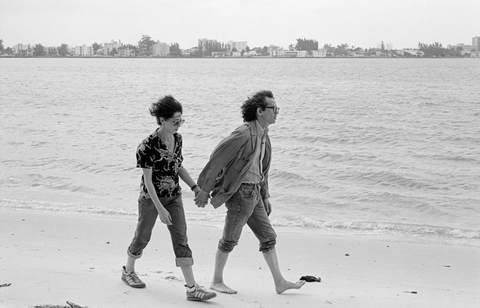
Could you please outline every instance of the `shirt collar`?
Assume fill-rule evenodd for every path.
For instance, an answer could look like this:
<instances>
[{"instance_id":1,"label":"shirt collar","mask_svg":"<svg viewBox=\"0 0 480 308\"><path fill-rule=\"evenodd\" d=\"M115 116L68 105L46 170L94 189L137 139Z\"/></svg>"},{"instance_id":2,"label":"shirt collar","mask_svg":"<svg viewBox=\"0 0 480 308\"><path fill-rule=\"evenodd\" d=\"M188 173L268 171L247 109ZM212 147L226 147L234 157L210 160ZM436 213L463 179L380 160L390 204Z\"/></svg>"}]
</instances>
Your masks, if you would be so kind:
<instances>
[{"instance_id":1,"label":"shirt collar","mask_svg":"<svg viewBox=\"0 0 480 308\"><path fill-rule=\"evenodd\" d=\"M256 127L257 134L261 136L263 136L267 134L268 134L268 128L264 129L258 121L259 120L255 120L254 122Z\"/></svg>"}]
</instances>

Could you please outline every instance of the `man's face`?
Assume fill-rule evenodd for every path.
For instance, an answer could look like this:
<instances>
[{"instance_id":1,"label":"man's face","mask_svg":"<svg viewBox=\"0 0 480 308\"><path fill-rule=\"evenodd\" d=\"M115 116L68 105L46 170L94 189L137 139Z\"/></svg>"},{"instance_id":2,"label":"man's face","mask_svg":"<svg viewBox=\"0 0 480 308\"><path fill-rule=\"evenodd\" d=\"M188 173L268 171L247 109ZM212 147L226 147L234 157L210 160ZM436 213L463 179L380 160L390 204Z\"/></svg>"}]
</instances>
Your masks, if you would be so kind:
<instances>
[{"instance_id":1,"label":"man's face","mask_svg":"<svg viewBox=\"0 0 480 308\"><path fill-rule=\"evenodd\" d=\"M276 119L279 112L279 108L277 106L275 99L271 98L266 98L265 101L267 105L265 110L261 113L262 118L268 125L276 123Z\"/></svg>"}]
</instances>

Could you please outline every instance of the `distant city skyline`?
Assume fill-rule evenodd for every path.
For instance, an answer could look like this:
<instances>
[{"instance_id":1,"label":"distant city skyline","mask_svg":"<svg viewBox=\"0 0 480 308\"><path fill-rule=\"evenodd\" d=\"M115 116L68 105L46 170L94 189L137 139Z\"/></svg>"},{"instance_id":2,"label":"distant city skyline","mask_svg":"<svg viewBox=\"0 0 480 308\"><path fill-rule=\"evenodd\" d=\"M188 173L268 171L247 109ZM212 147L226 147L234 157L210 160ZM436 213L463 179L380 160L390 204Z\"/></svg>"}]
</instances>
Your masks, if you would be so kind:
<instances>
[{"instance_id":1,"label":"distant city skyline","mask_svg":"<svg viewBox=\"0 0 480 308\"><path fill-rule=\"evenodd\" d=\"M0 36L5 47L21 44L41 44L45 46L58 46L64 43L70 46L87 45L121 40L125 44L137 44L143 35L149 35L152 39L167 43L178 43L183 50L198 45L198 39L205 38L222 42L235 41L247 41L250 48L272 45L283 47L296 43L297 37L317 40L320 47L327 43L336 46L344 43L363 48L378 47L382 41L396 49L416 47L419 42L426 43L438 42L445 46L461 43L471 44L472 37L479 35L478 15L480 11L480 1L466 0L461 2L454 0L405 0L401 1L385 0L342 0L334 1L316 0L278 1L266 0L185 0L181 1L113 0L40 0L34 1L20 0L10 1L0 0Z\"/></svg>"}]
</instances>

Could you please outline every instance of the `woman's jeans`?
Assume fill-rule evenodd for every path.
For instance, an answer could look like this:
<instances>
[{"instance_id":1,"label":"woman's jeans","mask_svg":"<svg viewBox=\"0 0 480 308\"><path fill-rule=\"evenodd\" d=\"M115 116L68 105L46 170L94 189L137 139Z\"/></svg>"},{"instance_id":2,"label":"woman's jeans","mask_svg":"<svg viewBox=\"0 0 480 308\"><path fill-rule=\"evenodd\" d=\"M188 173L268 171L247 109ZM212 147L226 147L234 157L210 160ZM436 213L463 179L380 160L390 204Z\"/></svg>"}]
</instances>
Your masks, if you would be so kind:
<instances>
[{"instance_id":1,"label":"woman's jeans","mask_svg":"<svg viewBox=\"0 0 480 308\"><path fill-rule=\"evenodd\" d=\"M271 224L267 214L261 197L259 184L242 184L239 189L225 204L227 208L227 215L225 220L225 224L223 232L223 236L218 245L219 250L225 253L230 253L238 243L244 225L247 224L253 232L259 241L260 251L265 253L275 248L277 236Z\"/></svg>"},{"instance_id":2,"label":"woman's jeans","mask_svg":"<svg viewBox=\"0 0 480 308\"><path fill-rule=\"evenodd\" d=\"M173 248L176 258L176 267L193 265L192 252L188 244L186 220L181 195L168 198L159 198L162 204L169 213L172 220L172 225L167 226L170 232ZM138 201L139 217L134 237L127 251L128 255L136 260L141 257L145 248L150 240L153 228L158 218L158 212L153 202L150 198L146 198L140 197Z\"/></svg>"}]
</instances>

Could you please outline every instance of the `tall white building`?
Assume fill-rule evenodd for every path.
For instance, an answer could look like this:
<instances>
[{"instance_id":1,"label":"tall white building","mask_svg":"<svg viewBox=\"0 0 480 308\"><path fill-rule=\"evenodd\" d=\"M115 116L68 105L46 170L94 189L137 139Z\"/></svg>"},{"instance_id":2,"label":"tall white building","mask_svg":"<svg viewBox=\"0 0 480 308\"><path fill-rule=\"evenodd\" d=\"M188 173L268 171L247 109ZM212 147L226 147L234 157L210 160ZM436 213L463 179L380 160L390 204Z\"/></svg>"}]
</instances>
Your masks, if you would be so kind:
<instances>
[{"instance_id":1,"label":"tall white building","mask_svg":"<svg viewBox=\"0 0 480 308\"><path fill-rule=\"evenodd\" d=\"M13 47L15 54L19 54L21 51L25 51L30 49L30 45L28 44L16 44L18 45L14 45Z\"/></svg>"},{"instance_id":2,"label":"tall white building","mask_svg":"<svg viewBox=\"0 0 480 308\"><path fill-rule=\"evenodd\" d=\"M204 56L206 55L210 56L212 54L207 54L211 47L217 45L217 47L220 43L216 40L212 40L204 38L202 39L198 39L198 48L202 50Z\"/></svg>"},{"instance_id":3,"label":"tall white building","mask_svg":"<svg viewBox=\"0 0 480 308\"><path fill-rule=\"evenodd\" d=\"M237 42L233 41L229 41L228 44L231 52L235 48L237 52L241 52L242 50L246 50L247 45L248 47L247 41L241 41Z\"/></svg>"},{"instance_id":4,"label":"tall white building","mask_svg":"<svg viewBox=\"0 0 480 308\"><path fill-rule=\"evenodd\" d=\"M166 57L170 52L170 47L168 44L157 41L152 47L152 55L155 56Z\"/></svg>"},{"instance_id":5,"label":"tall white building","mask_svg":"<svg viewBox=\"0 0 480 308\"><path fill-rule=\"evenodd\" d=\"M88 46L85 45L81 46L76 46L73 50L73 54L76 56L92 56L93 54L93 48L92 46Z\"/></svg>"},{"instance_id":6,"label":"tall white building","mask_svg":"<svg viewBox=\"0 0 480 308\"><path fill-rule=\"evenodd\" d=\"M123 45L122 44L121 41L117 42L112 40L111 43L104 43L103 46L104 53L105 55L109 55L112 51L115 48L117 51L118 52L119 47Z\"/></svg>"},{"instance_id":7,"label":"tall white building","mask_svg":"<svg viewBox=\"0 0 480 308\"><path fill-rule=\"evenodd\" d=\"M472 46L477 50L475 51L480 51L480 36L476 36L472 38Z\"/></svg>"}]
</instances>

